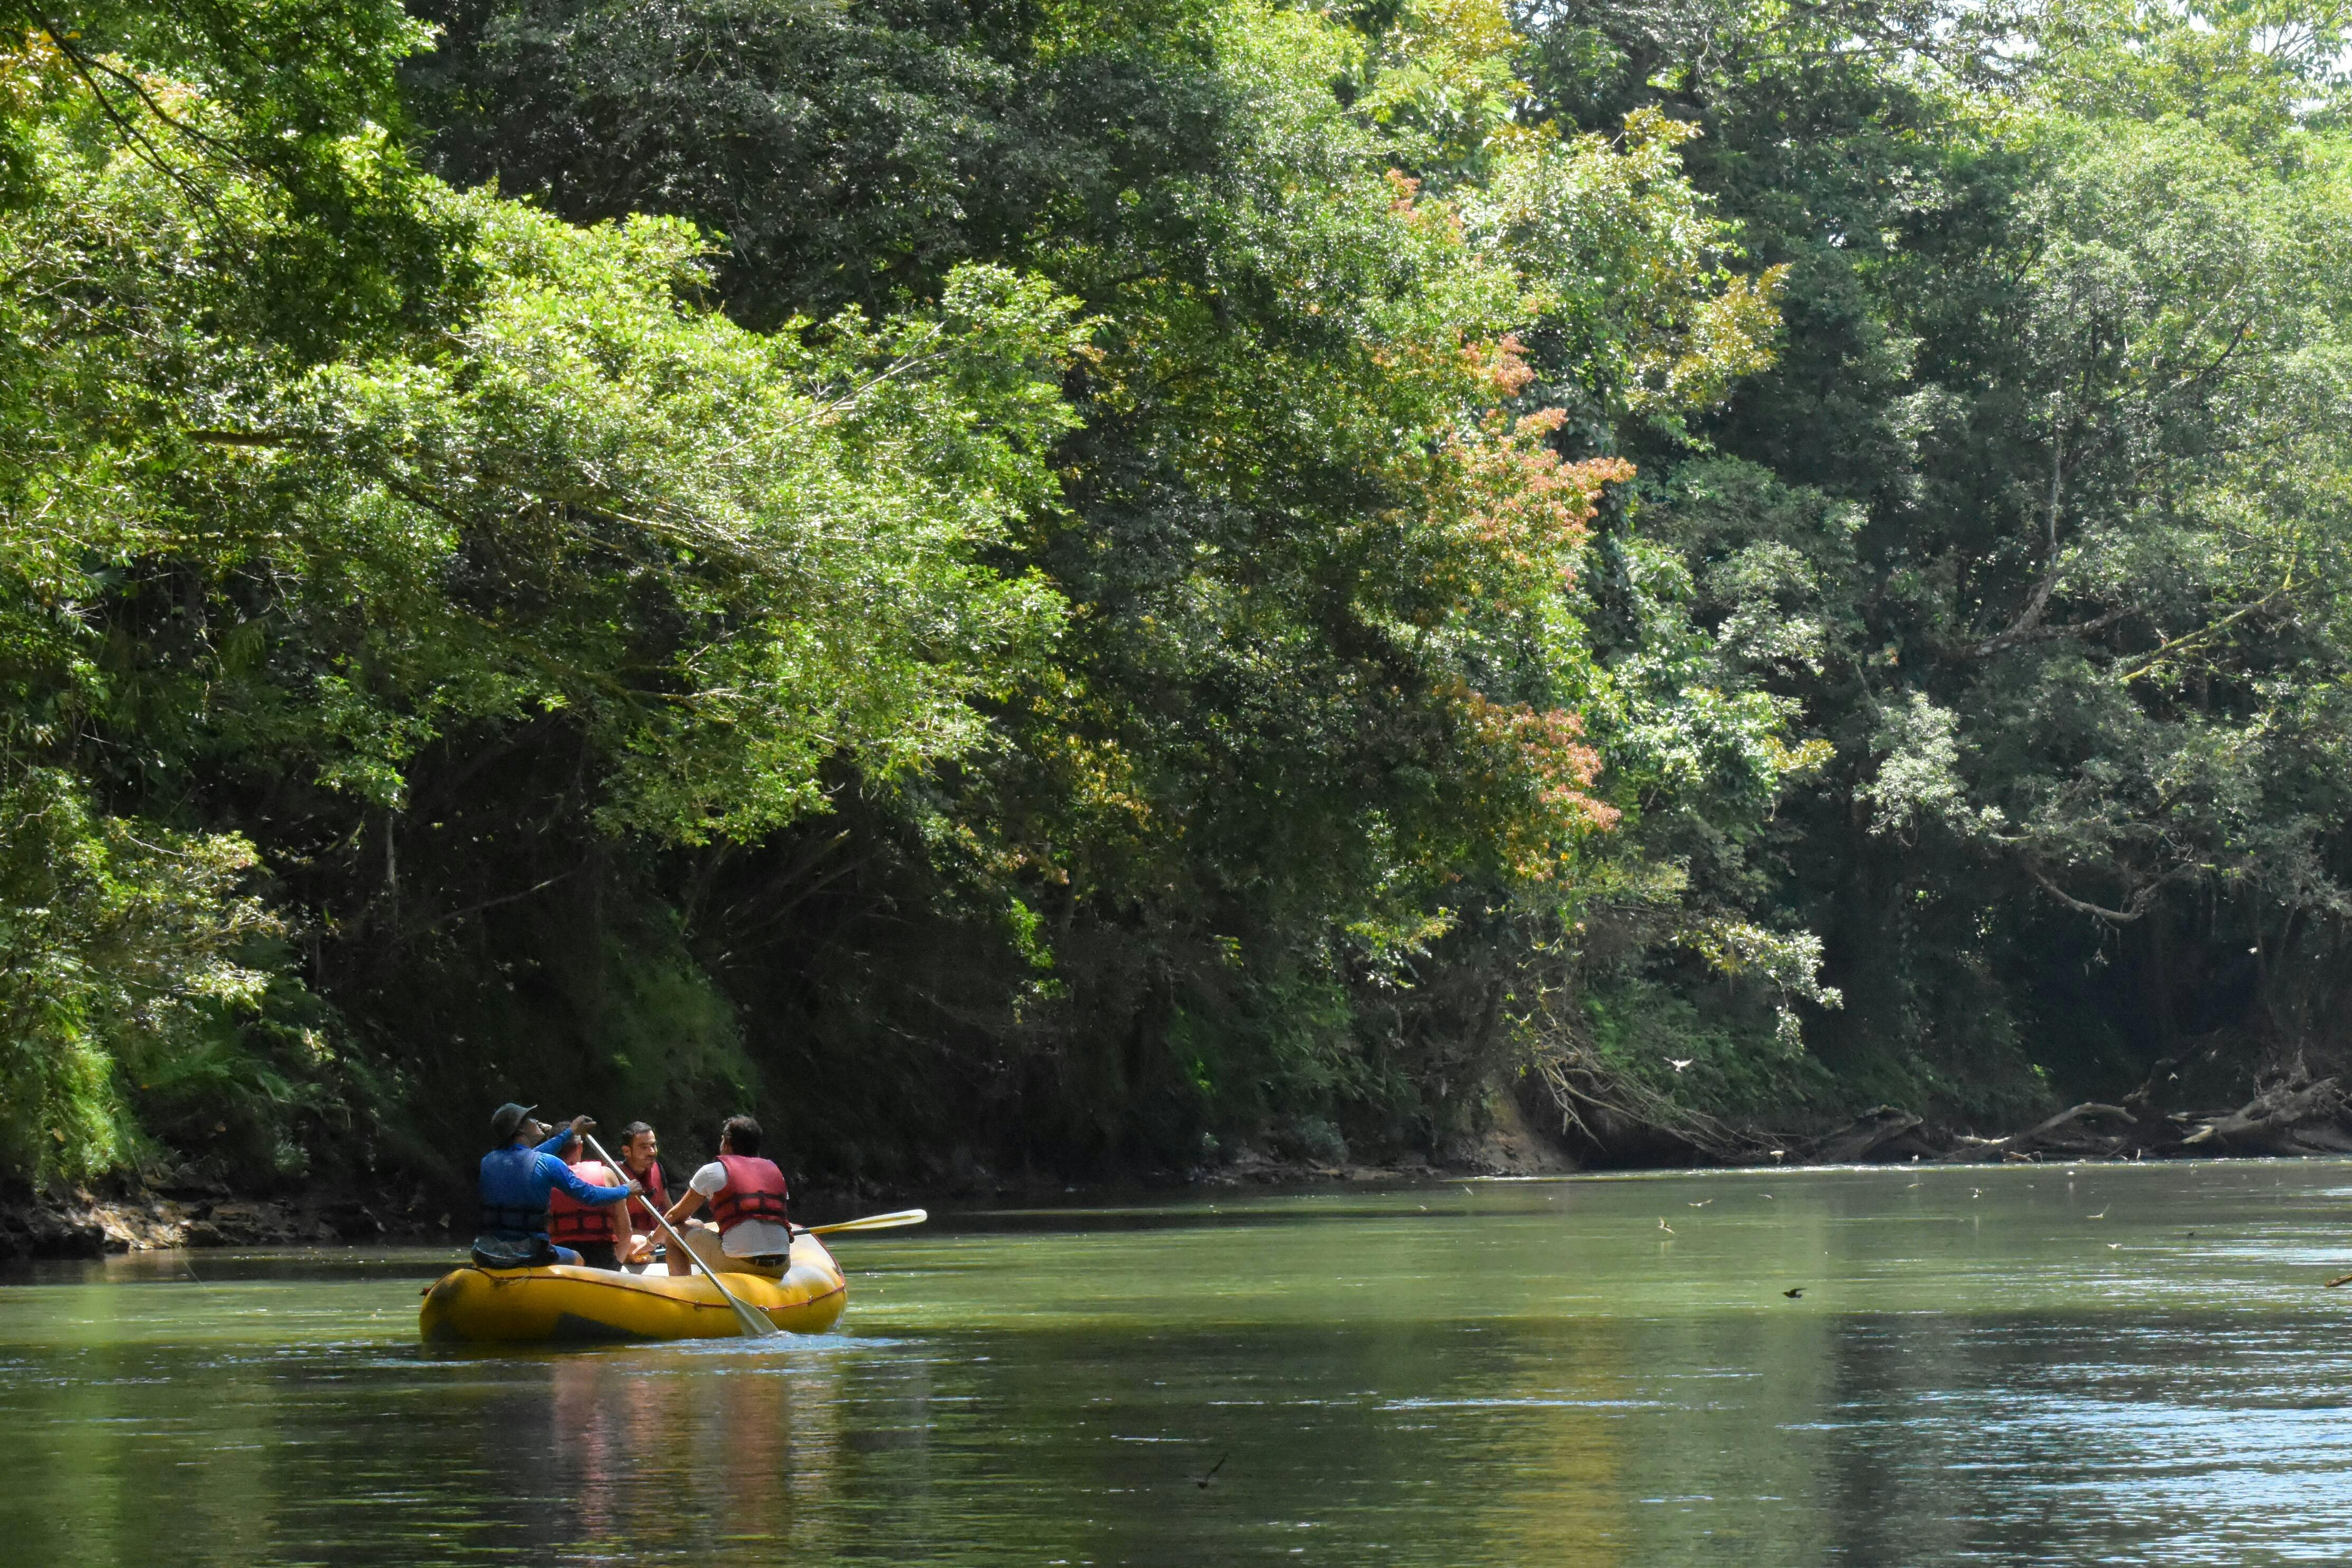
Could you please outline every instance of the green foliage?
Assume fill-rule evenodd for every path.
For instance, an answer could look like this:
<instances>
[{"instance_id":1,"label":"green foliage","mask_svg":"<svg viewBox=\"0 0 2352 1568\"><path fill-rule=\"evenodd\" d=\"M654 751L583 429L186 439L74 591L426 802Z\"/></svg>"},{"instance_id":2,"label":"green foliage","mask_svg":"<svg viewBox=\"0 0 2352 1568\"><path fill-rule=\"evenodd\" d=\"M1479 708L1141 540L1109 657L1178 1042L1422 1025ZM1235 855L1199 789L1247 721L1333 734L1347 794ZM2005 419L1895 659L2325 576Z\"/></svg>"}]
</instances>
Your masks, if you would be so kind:
<instances>
[{"instance_id":1,"label":"green foliage","mask_svg":"<svg viewBox=\"0 0 2352 1568\"><path fill-rule=\"evenodd\" d=\"M128 1163L145 1151L130 1098L160 1083L167 1094L212 1066L222 1015L261 1000L268 977L244 961L281 925L241 884L255 862L253 846L231 834L192 835L94 812L77 780L55 769L13 767L0 779L0 1161L17 1172L79 1177Z\"/></svg>"},{"instance_id":2,"label":"green foliage","mask_svg":"<svg viewBox=\"0 0 2352 1568\"><path fill-rule=\"evenodd\" d=\"M230 172L197 168L171 180L111 141L82 98L48 128L54 196L24 214L4 243L26 291L16 298L17 396L66 448L19 457L8 565L27 592L23 645L60 724L170 713L152 769L220 753L384 807L402 802L404 763L441 732L562 713L612 764L600 806L614 827L681 841L752 834L821 806L818 764L845 753L882 776L974 745L968 695L998 687L1053 636L1057 610L1043 586L976 561L1011 517L1050 493L1043 445L1066 420L1044 370L1076 342L1058 302L1036 284L985 268L953 274L936 309L871 324L855 314L775 338L754 338L694 301L700 241L681 224L646 219L583 232L514 205L417 189L436 225L466 239L471 283L462 314L400 348L310 364L268 337L236 331L250 283L209 223L239 204L267 225L265 193ZM151 602L87 623L71 608L113 598ZM204 204L179 199L211 176ZM109 594L115 575L146 591Z\"/></svg>"},{"instance_id":3,"label":"green foliage","mask_svg":"<svg viewBox=\"0 0 2352 1568\"><path fill-rule=\"evenodd\" d=\"M421 753L453 743L492 755L517 732L560 731L576 750L582 820L652 844L750 839L825 807L824 768L846 764L880 781L974 749L985 733L972 702L1003 693L1053 645L1062 610L1040 579L982 559L1055 489L1045 450L1069 421L1051 377L1084 335L1049 288L998 267L956 269L926 309L748 334L703 303L702 240L675 219L583 228L406 173L382 134L365 128L311 151L380 193L443 253L408 277L399 328L278 289L264 259L282 237L318 241L328 225L285 168L245 155L243 106L40 34L4 58L25 176L0 234L10 277L0 455L9 764L55 797L53 828L16 843L10 954L23 1121L5 1157L28 1170L94 1170L136 1150L132 1084L167 1121L177 1101L227 1102L232 1079L291 1103L302 1094L221 1030L243 1011L247 1046L269 1033L262 980L221 956L268 924L238 879L256 863L246 839L161 825L244 817L279 837L382 828L385 890L338 934L403 939L395 829ZM331 905L299 923L322 936L339 924Z\"/></svg>"},{"instance_id":4,"label":"green foliage","mask_svg":"<svg viewBox=\"0 0 2352 1568\"><path fill-rule=\"evenodd\" d=\"M2342 17L2326 11L2066 5L2032 16L1830 6L1801 25L1731 13L1565 13L1541 41L1537 91L1597 120L1655 102L1703 127L1689 163L1758 261L1787 268L1780 359L1696 429L1710 450L1640 447L1652 484L1622 549L1671 552L1691 619L1733 657L1724 683L1785 701L1813 770L1760 834L1720 834L1692 858L1685 898L1751 910L1766 925L1811 927L1847 1004L1811 1032L1849 1092L1982 1116L2048 1092L2122 1093L2201 1035L2227 1040L2243 1075L2325 1039L2344 855L2333 745L2300 716L2342 681L2344 287L2337 99ZM1662 562L1631 573L1592 617L1612 664L1634 664L1673 640L1643 603L1675 570ZM1620 961L1654 983L1674 970L1647 947ZM1838 29L1901 42L1885 54L1840 45Z\"/></svg>"}]
</instances>

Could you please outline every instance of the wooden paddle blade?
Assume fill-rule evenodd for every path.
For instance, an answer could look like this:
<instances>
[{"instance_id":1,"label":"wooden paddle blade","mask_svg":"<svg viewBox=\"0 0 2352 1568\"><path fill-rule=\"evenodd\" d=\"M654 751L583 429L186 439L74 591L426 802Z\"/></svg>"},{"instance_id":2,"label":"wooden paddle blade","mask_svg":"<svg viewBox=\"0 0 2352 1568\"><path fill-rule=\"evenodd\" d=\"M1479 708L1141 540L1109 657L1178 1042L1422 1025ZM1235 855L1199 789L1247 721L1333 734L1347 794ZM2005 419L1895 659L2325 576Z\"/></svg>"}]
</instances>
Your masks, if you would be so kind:
<instances>
[{"instance_id":1,"label":"wooden paddle blade","mask_svg":"<svg viewBox=\"0 0 2352 1568\"><path fill-rule=\"evenodd\" d=\"M807 1228L805 1234L819 1236L848 1231L867 1230L910 1226L926 1222L929 1215L925 1209L916 1208Z\"/></svg>"},{"instance_id":2,"label":"wooden paddle blade","mask_svg":"<svg viewBox=\"0 0 2352 1568\"><path fill-rule=\"evenodd\" d=\"M2352 1274L2347 1274L2326 1281L2324 1288L2334 1289L2352 1282Z\"/></svg>"},{"instance_id":3,"label":"wooden paddle blade","mask_svg":"<svg viewBox=\"0 0 2352 1568\"><path fill-rule=\"evenodd\" d=\"M740 1329L744 1337L759 1339L782 1336L782 1332L762 1313L734 1295L727 1291L727 1298L737 1316Z\"/></svg>"}]
</instances>

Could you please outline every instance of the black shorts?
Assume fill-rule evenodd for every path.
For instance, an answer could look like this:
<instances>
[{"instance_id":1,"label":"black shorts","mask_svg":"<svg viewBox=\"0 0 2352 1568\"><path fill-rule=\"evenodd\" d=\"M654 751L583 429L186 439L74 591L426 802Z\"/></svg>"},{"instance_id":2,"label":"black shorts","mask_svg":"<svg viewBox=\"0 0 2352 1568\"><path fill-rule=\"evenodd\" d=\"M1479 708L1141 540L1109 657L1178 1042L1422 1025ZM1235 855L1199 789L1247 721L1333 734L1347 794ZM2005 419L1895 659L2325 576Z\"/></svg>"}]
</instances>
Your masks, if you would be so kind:
<instances>
[{"instance_id":1,"label":"black shorts","mask_svg":"<svg viewBox=\"0 0 2352 1568\"><path fill-rule=\"evenodd\" d=\"M544 1236L521 1237L491 1234L478 1237L473 1245L472 1260L477 1267L488 1270L542 1267L561 1261L558 1251Z\"/></svg>"},{"instance_id":2,"label":"black shorts","mask_svg":"<svg viewBox=\"0 0 2352 1568\"><path fill-rule=\"evenodd\" d=\"M575 1249L580 1254L584 1266L606 1270L616 1270L620 1268L615 1244L610 1241L595 1242L584 1242L578 1243Z\"/></svg>"}]
</instances>

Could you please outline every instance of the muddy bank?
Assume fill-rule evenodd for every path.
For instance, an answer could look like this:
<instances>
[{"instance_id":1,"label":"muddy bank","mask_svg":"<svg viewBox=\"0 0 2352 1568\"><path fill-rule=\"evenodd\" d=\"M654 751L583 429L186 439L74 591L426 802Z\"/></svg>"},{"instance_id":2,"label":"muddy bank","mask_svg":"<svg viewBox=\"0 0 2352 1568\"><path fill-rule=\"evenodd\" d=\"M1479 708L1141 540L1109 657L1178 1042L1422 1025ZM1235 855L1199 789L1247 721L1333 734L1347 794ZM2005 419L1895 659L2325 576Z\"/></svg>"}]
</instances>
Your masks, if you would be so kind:
<instances>
[{"instance_id":1,"label":"muddy bank","mask_svg":"<svg viewBox=\"0 0 2352 1568\"><path fill-rule=\"evenodd\" d=\"M447 1214L417 1193L407 1199L321 1193L297 1197L241 1196L222 1186L120 1179L89 1186L56 1186L38 1190L21 1183L0 1184L0 1260L92 1257L164 1248L219 1248L445 1240L448 1235Z\"/></svg>"},{"instance_id":2,"label":"muddy bank","mask_svg":"<svg viewBox=\"0 0 2352 1568\"><path fill-rule=\"evenodd\" d=\"M1227 1160L1187 1172L1181 1185L1199 1186L1238 1186L1325 1182L1412 1180L1452 1176L1525 1176L1571 1174L1584 1167L1559 1142L1536 1132L1518 1107L1507 1102L1496 1116L1496 1124L1481 1138L1444 1151L1433 1158L1412 1155L1393 1162L1322 1160L1260 1148L1243 1148Z\"/></svg>"}]
</instances>

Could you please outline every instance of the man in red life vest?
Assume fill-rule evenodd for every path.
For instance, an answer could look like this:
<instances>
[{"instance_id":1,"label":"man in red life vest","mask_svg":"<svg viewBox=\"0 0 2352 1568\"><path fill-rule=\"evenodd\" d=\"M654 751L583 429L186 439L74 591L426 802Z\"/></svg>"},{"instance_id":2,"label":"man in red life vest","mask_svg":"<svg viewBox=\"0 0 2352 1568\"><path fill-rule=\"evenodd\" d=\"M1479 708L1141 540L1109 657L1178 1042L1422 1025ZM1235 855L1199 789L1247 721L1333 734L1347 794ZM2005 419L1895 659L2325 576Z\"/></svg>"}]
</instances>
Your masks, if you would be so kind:
<instances>
[{"instance_id":1,"label":"man in red life vest","mask_svg":"<svg viewBox=\"0 0 2352 1568\"><path fill-rule=\"evenodd\" d=\"M618 1203L586 1203L556 1187L549 1193L546 1233L552 1243L575 1249L585 1266L611 1270L620 1267L622 1245L629 1233L619 1214L635 1199L625 1199ZM584 1142L576 1138L563 1149L561 1156L575 1176L591 1186L606 1188L628 1186L628 1179L598 1161L584 1157Z\"/></svg>"},{"instance_id":2,"label":"man in red life vest","mask_svg":"<svg viewBox=\"0 0 2352 1568\"><path fill-rule=\"evenodd\" d=\"M624 1260L635 1263L649 1259L659 1238L654 1218L670 1206L656 1130L643 1121L635 1121L622 1130L617 1153L625 1175L643 1188L643 1197L630 1198L625 1206L625 1224L632 1233ZM668 1272L680 1275L691 1273L691 1264L682 1256L668 1259Z\"/></svg>"},{"instance_id":3,"label":"man in red life vest","mask_svg":"<svg viewBox=\"0 0 2352 1568\"><path fill-rule=\"evenodd\" d=\"M747 1115L730 1116L721 1128L719 1159L698 1169L667 1217L674 1227L708 1199L718 1234L701 1226L685 1234L688 1244L713 1271L754 1272L780 1278L788 1265L791 1239L785 1180L778 1166L759 1155L762 1136L758 1123Z\"/></svg>"}]
</instances>

